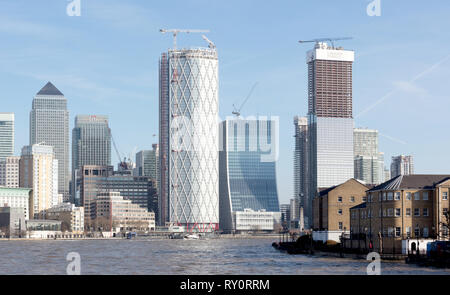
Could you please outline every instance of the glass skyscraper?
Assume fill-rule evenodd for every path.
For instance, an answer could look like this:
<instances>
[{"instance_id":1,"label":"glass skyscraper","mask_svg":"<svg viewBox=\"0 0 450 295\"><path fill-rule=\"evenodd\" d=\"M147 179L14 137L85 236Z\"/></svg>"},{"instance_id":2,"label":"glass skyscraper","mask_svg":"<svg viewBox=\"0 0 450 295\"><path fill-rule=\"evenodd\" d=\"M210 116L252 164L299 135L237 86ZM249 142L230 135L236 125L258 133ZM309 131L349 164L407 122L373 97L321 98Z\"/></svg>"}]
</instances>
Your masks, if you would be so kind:
<instances>
[{"instance_id":1,"label":"glass skyscraper","mask_svg":"<svg viewBox=\"0 0 450 295\"><path fill-rule=\"evenodd\" d=\"M385 181L384 176L384 154L378 151L378 131L370 129L354 128L354 164L355 178L363 181L368 184L379 184Z\"/></svg>"},{"instance_id":2,"label":"glass skyscraper","mask_svg":"<svg viewBox=\"0 0 450 295\"><path fill-rule=\"evenodd\" d=\"M13 156L14 152L14 113L0 113L0 161L4 161L8 157Z\"/></svg>"},{"instance_id":3,"label":"glass skyscraper","mask_svg":"<svg viewBox=\"0 0 450 295\"><path fill-rule=\"evenodd\" d=\"M265 160L264 156L274 151L268 150L264 145L269 144L273 147L276 129L276 121L270 120L247 120L236 118L236 119L223 121L220 126L221 136L220 167L220 229L226 231L233 230L233 212L243 211L246 209L257 211L261 210L269 212L275 212L279 214L280 210L276 178L276 163L275 159L268 161Z\"/></svg>"},{"instance_id":4,"label":"glass skyscraper","mask_svg":"<svg viewBox=\"0 0 450 295\"><path fill-rule=\"evenodd\" d=\"M69 171L69 113L67 110L67 100L61 92L49 81L35 96L32 103L32 109L30 113L30 145L43 143L53 147L53 151L58 162L58 192L63 195L65 201L69 201L69 180L70 182Z\"/></svg>"},{"instance_id":5,"label":"glass skyscraper","mask_svg":"<svg viewBox=\"0 0 450 295\"><path fill-rule=\"evenodd\" d=\"M218 144L218 55L214 48L170 50L162 55L160 61L160 131L161 174L160 185L160 224L170 223L185 226L187 231L212 231L217 229L219 221Z\"/></svg>"},{"instance_id":6,"label":"glass skyscraper","mask_svg":"<svg viewBox=\"0 0 450 295\"><path fill-rule=\"evenodd\" d=\"M326 43L317 42L313 50L308 51L306 60L308 67L308 104L309 164L309 191L306 201L309 206L305 207L305 228L312 227L312 201L319 188L326 188L343 183L354 176L353 131L352 98L352 66L354 59L354 52L330 46Z\"/></svg>"},{"instance_id":7,"label":"glass skyscraper","mask_svg":"<svg viewBox=\"0 0 450 295\"><path fill-rule=\"evenodd\" d=\"M108 117L100 115L77 115L75 118L75 125L72 131L72 172L71 195L71 201L79 205L79 191L80 175L79 171L83 165L93 165L106 166L111 165L111 132L108 123Z\"/></svg>"},{"instance_id":8,"label":"glass skyscraper","mask_svg":"<svg viewBox=\"0 0 450 295\"><path fill-rule=\"evenodd\" d=\"M158 182L159 174L159 144L152 144L153 150L143 150L136 153L136 166L135 170L134 175L139 176L147 176L152 178Z\"/></svg>"}]
</instances>

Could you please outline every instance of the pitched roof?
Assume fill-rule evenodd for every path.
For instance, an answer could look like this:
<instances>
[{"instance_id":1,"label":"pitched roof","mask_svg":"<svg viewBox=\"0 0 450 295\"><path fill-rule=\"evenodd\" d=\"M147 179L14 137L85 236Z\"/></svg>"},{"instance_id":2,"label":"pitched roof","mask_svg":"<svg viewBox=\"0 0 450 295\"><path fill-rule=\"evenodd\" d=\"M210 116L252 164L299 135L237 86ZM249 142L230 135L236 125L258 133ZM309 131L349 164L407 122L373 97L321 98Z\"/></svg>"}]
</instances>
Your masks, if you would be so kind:
<instances>
[{"instance_id":1,"label":"pitched roof","mask_svg":"<svg viewBox=\"0 0 450 295\"><path fill-rule=\"evenodd\" d=\"M389 180L369 190L369 192L373 191L386 190L413 189L431 189L446 179L450 179L450 175L422 175L418 174L416 175L400 175Z\"/></svg>"},{"instance_id":2,"label":"pitched roof","mask_svg":"<svg viewBox=\"0 0 450 295\"><path fill-rule=\"evenodd\" d=\"M39 95L58 95L63 96L63 92L62 94L51 82L49 82L36 94Z\"/></svg>"},{"instance_id":3,"label":"pitched roof","mask_svg":"<svg viewBox=\"0 0 450 295\"><path fill-rule=\"evenodd\" d=\"M361 185L367 188L367 190L371 187L358 180L353 178L351 178L345 182L338 185L333 186L328 188L318 188L318 197L321 197L328 194L328 193L336 188L341 186L350 181L355 181Z\"/></svg>"}]
</instances>

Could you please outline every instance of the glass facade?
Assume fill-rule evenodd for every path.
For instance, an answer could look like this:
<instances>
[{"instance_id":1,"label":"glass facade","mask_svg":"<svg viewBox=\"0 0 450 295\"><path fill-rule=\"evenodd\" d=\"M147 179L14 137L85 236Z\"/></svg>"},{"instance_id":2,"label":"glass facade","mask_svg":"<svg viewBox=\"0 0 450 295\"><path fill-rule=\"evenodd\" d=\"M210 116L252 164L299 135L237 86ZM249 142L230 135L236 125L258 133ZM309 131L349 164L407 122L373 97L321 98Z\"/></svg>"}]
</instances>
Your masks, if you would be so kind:
<instances>
[{"instance_id":1,"label":"glass facade","mask_svg":"<svg viewBox=\"0 0 450 295\"><path fill-rule=\"evenodd\" d=\"M264 155L271 152L261 148L261 143L268 144L272 144L272 135L275 129L275 121L244 120L237 118L238 119L225 121L221 124L221 128L223 139L223 147L220 158L220 166L221 230L227 230L231 229L231 218L232 212L243 211L248 208L255 211L264 210L270 212L280 212L276 178L276 161L262 161Z\"/></svg>"},{"instance_id":2,"label":"glass facade","mask_svg":"<svg viewBox=\"0 0 450 295\"><path fill-rule=\"evenodd\" d=\"M0 161L4 160L8 157L12 156L14 152L14 113L0 113Z\"/></svg>"}]
</instances>

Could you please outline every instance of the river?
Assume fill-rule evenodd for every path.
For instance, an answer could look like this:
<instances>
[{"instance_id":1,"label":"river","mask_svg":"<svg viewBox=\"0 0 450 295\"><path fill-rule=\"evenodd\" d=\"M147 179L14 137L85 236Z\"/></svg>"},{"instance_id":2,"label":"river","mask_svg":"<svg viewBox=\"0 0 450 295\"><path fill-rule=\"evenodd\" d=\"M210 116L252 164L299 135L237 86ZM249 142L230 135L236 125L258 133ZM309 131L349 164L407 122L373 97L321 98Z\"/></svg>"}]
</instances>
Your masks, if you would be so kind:
<instances>
[{"instance_id":1,"label":"river","mask_svg":"<svg viewBox=\"0 0 450 295\"><path fill-rule=\"evenodd\" d=\"M246 239L177 240L161 239L109 240L0 240L0 274L66 274L66 268L69 263L66 259L68 252L76 252L80 254L81 266L81 274L177 274L181 275L214 274L230 275L241 274L249 275L296 274L318 274L322 275L331 274L366 274L367 261L362 260L300 255L291 255L277 251L270 245L277 239L259 238ZM450 274L450 269L425 268L398 262L381 262L381 274Z\"/></svg>"}]
</instances>

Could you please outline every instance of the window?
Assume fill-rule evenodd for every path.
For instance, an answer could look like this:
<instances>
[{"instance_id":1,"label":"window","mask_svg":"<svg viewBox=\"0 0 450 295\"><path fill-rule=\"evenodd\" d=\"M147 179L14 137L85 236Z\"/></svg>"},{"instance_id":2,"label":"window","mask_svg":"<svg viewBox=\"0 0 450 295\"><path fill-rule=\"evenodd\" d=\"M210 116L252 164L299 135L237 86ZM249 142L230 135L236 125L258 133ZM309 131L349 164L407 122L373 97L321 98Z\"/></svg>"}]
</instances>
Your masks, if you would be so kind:
<instances>
[{"instance_id":1,"label":"window","mask_svg":"<svg viewBox=\"0 0 450 295\"><path fill-rule=\"evenodd\" d=\"M388 236L391 237L393 236L394 232L394 228L393 227L389 227L388 230Z\"/></svg>"},{"instance_id":2,"label":"window","mask_svg":"<svg viewBox=\"0 0 450 295\"><path fill-rule=\"evenodd\" d=\"M388 192L387 195L387 199L390 201L394 200L393 199L393 192Z\"/></svg>"},{"instance_id":3,"label":"window","mask_svg":"<svg viewBox=\"0 0 450 295\"><path fill-rule=\"evenodd\" d=\"M354 219L355 219L356 214L355 211L352 211L351 214L351 218Z\"/></svg>"},{"instance_id":4,"label":"window","mask_svg":"<svg viewBox=\"0 0 450 295\"><path fill-rule=\"evenodd\" d=\"M395 235L396 237L400 237L401 233L401 228L400 227L396 227L395 230Z\"/></svg>"},{"instance_id":5,"label":"window","mask_svg":"<svg viewBox=\"0 0 450 295\"><path fill-rule=\"evenodd\" d=\"M423 208L423 216L427 216L425 217L429 216L428 209L429 208Z\"/></svg>"},{"instance_id":6,"label":"window","mask_svg":"<svg viewBox=\"0 0 450 295\"><path fill-rule=\"evenodd\" d=\"M383 209L383 217L386 217L386 209Z\"/></svg>"},{"instance_id":7,"label":"window","mask_svg":"<svg viewBox=\"0 0 450 295\"><path fill-rule=\"evenodd\" d=\"M423 230L423 237L427 238L429 236L429 232L427 227L424 227Z\"/></svg>"},{"instance_id":8,"label":"window","mask_svg":"<svg viewBox=\"0 0 450 295\"><path fill-rule=\"evenodd\" d=\"M383 201L386 201L386 192L383 192Z\"/></svg>"},{"instance_id":9,"label":"window","mask_svg":"<svg viewBox=\"0 0 450 295\"><path fill-rule=\"evenodd\" d=\"M392 217L393 216L393 212L394 212L393 208L388 208L388 217Z\"/></svg>"},{"instance_id":10,"label":"window","mask_svg":"<svg viewBox=\"0 0 450 295\"><path fill-rule=\"evenodd\" d=\"M415 229L414 235L415 233L415 237L419 237L420 235L420 229L421 228L417 227Z\"/></svg>"},{"instance_id":11,"label":"window","mask_svg":"<svg viewBox=\"0 0 450 295\"><path fill-rule=\"evenodd\" d=\"M338 214L341 215L342 215L343 212L342 209L338 209Z\"/></svg>"},{"instance_id":12,"label":"window","mask_svg":"<svg viewBox=\"0 0 450 295\"><path fill-rule=\"evenodd\" d=\"M350 197L350 202L355 202L355 197L353 196Z\"/></svg>"},{"instance_id":13,"label":"window","mask_svg":"<svg viewBox=\"0 0 450 295\"><path fill-rule=\"evenodd\" d=\"M401 196L400 192L395 192L395 200L400 200L400 196Z\"/></svg>"},{"instance_id":14,"label":"window","mask_svg":"<svg viewBox=\"0 0 450 295\"><path fill-rule=\"evenodd\" d=\"M443 215L446 216L444 215L448 214L448 208L443 208Z\"/></svg>"},{"instance_id":15,"label":"window","mask_svg":"<svg viewBox=\"0 0 450 295\"><path fill-rule=\"evenodd\" d=\"M411 216L411 208L406 208L406 216Z\"/></svg>"},{"instance_id":16,"label":"window","mask_svg":"<svg viewBox=\"0 0 450 295\"><path fill-rule=\"evenodd\" d=\"M406 234L408 238L411 237L411 227L406 227Z\"/></svg>"},{"instance_id":17,"label":"window","mask_svg":"<svg viewBox=\"0 0 450 295\"><path fill-rule=\"evenodd\" d=\"M401 209L400 208L396 208L395 211L395 216L397 217L401 216Z\"/></svg>"},{"instance_id":18,"label":"window","mask_svg":"<svg viewBox=\"0 0 450 295\"><path fill-rule=\"evenodd\" d=\"M342 230L343 228L343 223L341 222L339 222L338 225L339 226L339 230Z\"/></svg>"},{"instance_id":19,"label":"window","mask_svg":"<svg viewBox=\"0 0 450 295\"><path fill-rule=\"evenodd\" d=\"M428 192L423 192L422 196L423 200L428 200Z\"/></svg>"},{"instance_id":20,"label":"window","mask_svg":"<svg viewBox=\"0 0 450 295\"><path fill-rule=\"evenodd\" d=\"M420 196L419 192L415 192L414 195L414 200L420 200Z\"/></svg>"},{"instance_id":21,"label":"window","mask_svg":"<svg viewBox=\"0 0 450 295\"><path fill-rule=\"evenodd\" d=\"M409 192L406 193L406 198L407 200L411 200L411 193Z\"/></svg>"},{"instance_id":22,"label":"window","mask_svg":"<svg viewBox=\"0 0 450 295\"><path fill-rule=\"evenodd\" d=\"M443 192L442 195L442 199L444 200L448 200L448 192Z\"/></svg>"},{"instance_id":23,"label":"window","mask_svg":"<svg viewBox=\"0 0 450 295\"><path fill-rule=\"evenodd\" d=\"M367 201L367 197L365 195L362 199L363 202L366 202Z\"/></svg>"},{"instance_id":24,"label":"window","mask_svg":"<svg viewBox=\"0 0 450 295\"><path fill-rule=\"evenodd\" d=\"M414 208L414 216L420 216L420 209L418 208Z\"/></svg>"},{"instance_id":25,"label":"window","mask_svg":"<svg viewBox=\"0 0 450 295\"><path fill-rule=\"evenodd\" d=\"M338 196L338 202L342 202L342 196Z\"/></svg>"}]
</instances>

